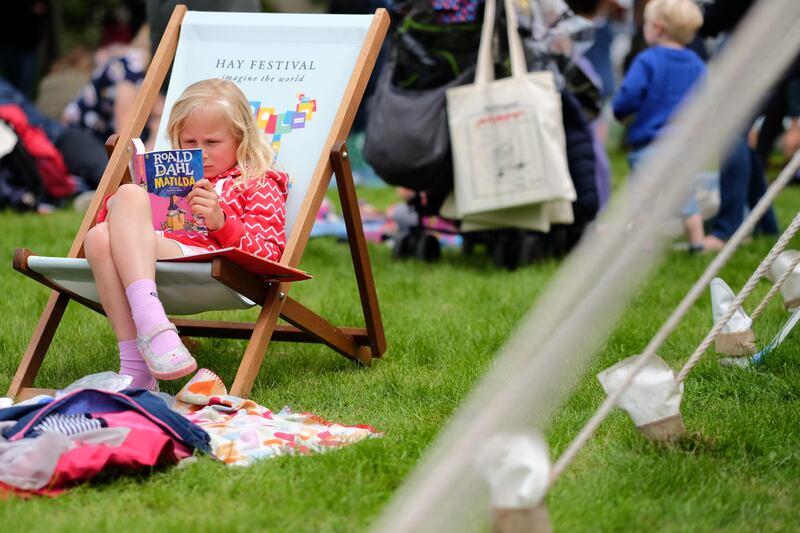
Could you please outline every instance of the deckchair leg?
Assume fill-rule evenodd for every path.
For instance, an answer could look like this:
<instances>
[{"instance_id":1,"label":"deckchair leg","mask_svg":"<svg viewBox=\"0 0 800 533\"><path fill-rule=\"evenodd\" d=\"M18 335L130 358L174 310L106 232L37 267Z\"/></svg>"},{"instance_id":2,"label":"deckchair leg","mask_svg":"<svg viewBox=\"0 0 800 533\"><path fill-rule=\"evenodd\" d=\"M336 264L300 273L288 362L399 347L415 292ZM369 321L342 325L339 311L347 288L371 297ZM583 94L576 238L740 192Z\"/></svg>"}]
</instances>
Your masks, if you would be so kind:
<instances>
[{"instance_id":1,"label":"deckchair leg","mask_svg":"<svg viewBox=\"0 0 800 533\"><path fill-rule=\"evenodd\" d=\"M36 329L31 339L6 395L11 398L16 398L24 388L30 387L34 382L42 362L52 340L69 301L69 297L53 290L46 305Z\"/></svg>"},{"instance_id":2,"label":"deckchair leg","mask_svg":"<svg viewBox=\"0 0 800 533\"><path fill-rule=\"evenodd\" d=\"M283 301L290 285L288 282L270 286L258 317L255 323L254 328L230 391L232 395L245 398L249 396L265 355L283 305Z\"/></svg>"},{"instance_id":3,"label":"deckchair leg","mask_svg":"<svg viewBox=\"0 0 800 533\"><path fill-rule=\"evenodd\" d=\"M369 335L372 356L378 358L382 356L386 350L385 336L365 237L362 222L346 145L342 142L336 142L331 151L331 161L336 178L337 187L341 201L343 218L346 226L351 255L353 263L367 331Z\"/></svg>"}]
</instances>

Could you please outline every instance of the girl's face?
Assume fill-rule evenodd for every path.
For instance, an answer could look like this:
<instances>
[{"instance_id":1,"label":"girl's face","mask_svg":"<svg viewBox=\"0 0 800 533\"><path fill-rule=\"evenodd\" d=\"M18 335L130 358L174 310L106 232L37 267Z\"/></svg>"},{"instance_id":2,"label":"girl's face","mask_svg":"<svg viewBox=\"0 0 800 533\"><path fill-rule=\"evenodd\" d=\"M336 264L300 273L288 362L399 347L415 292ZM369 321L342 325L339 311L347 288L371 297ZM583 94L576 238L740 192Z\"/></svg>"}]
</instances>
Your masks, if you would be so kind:
<instances>
[{"instance_id":1,"label":"girl's face","mask_svg":"<svg viewBox=\"0 0 800 533\"><path fill-rule=\"evenodd\" d=\"M237 164L236 154L239 144L239 140L230 129L224 113L220 106L214 105L200 107L185 120L179 138L181 148L187 149L194 148L201 148L203 152L204 177L211 178L229 169Z\"/></svg>"}]
</instances>

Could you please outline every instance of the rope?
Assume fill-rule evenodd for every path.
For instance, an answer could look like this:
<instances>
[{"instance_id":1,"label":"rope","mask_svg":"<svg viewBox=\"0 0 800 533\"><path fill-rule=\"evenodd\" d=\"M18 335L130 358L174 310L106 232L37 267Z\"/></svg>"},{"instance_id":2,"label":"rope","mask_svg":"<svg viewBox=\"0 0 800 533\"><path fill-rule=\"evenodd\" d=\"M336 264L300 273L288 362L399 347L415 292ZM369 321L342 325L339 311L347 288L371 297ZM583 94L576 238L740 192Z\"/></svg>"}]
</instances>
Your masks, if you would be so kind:
<instances>
[{"instance_id":1,"label":"rope","mask_svg":"<svg viewBox=\"0 0 800 533\"><path fill-rule=\"evenodd\" d=\"M753 290L760 279L779 254L783 251L790 240L800 227L800 211L795 217L790 225L779 239L736 297L721 319L715 324L681 370L676 379L678 383L682 382L691 370L695 367L714 339L746 298Z\"/></svg>"},{"instance_id":2,"label":"rope","mask_svg":"<svg viewBox=\"0 0 800 533\"><path fill-rule=\"evenodd\" d=\"M704 291L710 282L718 273L767 210L779 193L792 178L800 165L800 151L798 151L748 215L740 226L700 277L652 339L640 356L628 377L616 391L609 395L555 463L551 472L550 481L551 486L559 476L574 459L581 448L585 445L602 422L615 407L618 400L631 384L638 373L661 346ZM696 360L690 359L677 378L678 382L682 382L686 374L698 363L700 356L693 356ZM730 315L721 320L721 324L725 324L739 304L731 305ZM793 223L800 219L800 213ZM782 238L790 229L788 227Z\"/></svg>"},{"instance_id":3,"label":"rope","mask_svg":"<svg viewBox=\"0 0 800 533\"><path fill-rule=\"evenodd\" d=\"M783 273L770 290L759 305L751 314L751 318L754 322L759 317L766 307L783 285L788 278L793 272L800 262L800 253L798 253L787 269Z\"/></svg>"}]
</instances>

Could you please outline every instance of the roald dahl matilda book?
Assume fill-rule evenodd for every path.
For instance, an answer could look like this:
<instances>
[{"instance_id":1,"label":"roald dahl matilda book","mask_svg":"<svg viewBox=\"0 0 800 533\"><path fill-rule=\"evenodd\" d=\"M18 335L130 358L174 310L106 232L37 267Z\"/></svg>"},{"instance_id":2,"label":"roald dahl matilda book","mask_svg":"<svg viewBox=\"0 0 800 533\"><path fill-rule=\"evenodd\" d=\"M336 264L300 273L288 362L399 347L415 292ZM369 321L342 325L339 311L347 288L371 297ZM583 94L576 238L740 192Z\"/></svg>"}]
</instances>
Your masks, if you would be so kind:
<instances>
[{"instance_id":1,"label":"roald dahl matilda book","mask_svg":"<svg viewBox=\"0 0 800 533\"><path fill-rule=\"evenodd\" d=\"M131 163L132 177L135 182L146 188L150 195L153 225L155 229L169 233L187 233L194 232L208 234L202 215L192 213L186 198L195 183L203 178L202 149L182 149L151 151L146 151L141 140L137 138L132 140L133 152Z\"/></svg>"}]
</instances>

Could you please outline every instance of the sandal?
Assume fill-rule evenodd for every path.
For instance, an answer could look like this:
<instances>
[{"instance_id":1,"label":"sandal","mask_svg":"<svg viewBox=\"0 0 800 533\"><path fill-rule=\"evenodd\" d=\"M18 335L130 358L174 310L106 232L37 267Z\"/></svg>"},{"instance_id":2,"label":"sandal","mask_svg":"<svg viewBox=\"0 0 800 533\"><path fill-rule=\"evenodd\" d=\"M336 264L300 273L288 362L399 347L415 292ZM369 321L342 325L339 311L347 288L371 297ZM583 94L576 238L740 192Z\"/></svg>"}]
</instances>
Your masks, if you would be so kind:
<instances>
[{"instance_id":1,"label":"sandal","mask_svg":"<svg viewBox=\"0 0 800 533\"><path fill-rule=\"evenodd\" d=\"M155 354L152 349L152 339L164 331L171 330L178 332L174 324L168 322L157 326L145 335L137 336L137 345L151 373L156 379L169 380L181 378L193 372L197 367L196 361L182 343L177 347L163 354Z\"/></svg>"}]
</instances>

